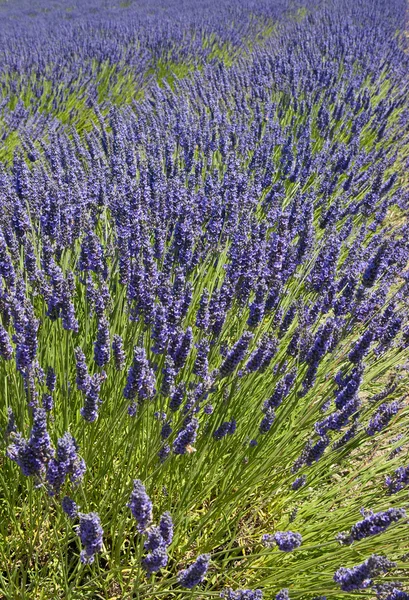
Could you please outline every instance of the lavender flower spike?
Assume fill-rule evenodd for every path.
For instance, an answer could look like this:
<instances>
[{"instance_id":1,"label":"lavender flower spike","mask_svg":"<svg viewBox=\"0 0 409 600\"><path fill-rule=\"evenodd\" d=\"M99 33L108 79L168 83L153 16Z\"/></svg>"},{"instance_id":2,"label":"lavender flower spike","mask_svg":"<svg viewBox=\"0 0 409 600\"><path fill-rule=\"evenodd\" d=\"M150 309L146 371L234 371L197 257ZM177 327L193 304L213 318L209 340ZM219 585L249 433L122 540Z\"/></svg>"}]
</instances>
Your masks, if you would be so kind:
<instances>
[{"instance_id":1,"label":"lavender flower spike","mask_svg":"<svg viewBox=\"0 0 409 600\"><path fill-rule=\"evenodd\" d=\"M153 507L152 502L146 492L146 490L143 484L140 480L134 480L133 490L131 494L130 500L127 506L131 509L132 514L138 523L137 528L140 533L145 533L146 530L152 522L152 511Z\"/></svg>"},{"instance_id":2,"label":"lavender flower spike","mask_svg":"<svg viewBox=\"0 0 409 600\"><path fill-rule=\"evenodd\" d=\"M337 539L343 544L350 544L355 541L369 537L384 532L393 523L398 521L407 515L404 509L400 509L390 508L390 509L373 514L358 522L352 527L349 534L338 534Z\"/></svg>"},{"instance_id":3,"label":"lavender flower spike","mask_svg":"<svg viewBox=\"0 0 409 600\"><path fill-rule=\"evenodd\" d=\"M187 568L179 572L178 577L178 581L181 586L188 589L191 589L196 586L203 581L208 569L210 561L210 554L203 554L198 557L196 561Z\"/></svg>"},{"instance_id":4,"label":"lavender flower spike","mask_svg":"<svg viewBox=\"0 0 409 600\"><path fill-rule=\"evenodd\" d=\"M87 514L79 513L80 523L77 528L77 532L85 549L81 551L80 559L85 564L91 564L94 560L95 553L102 551L103 535L103 531L98 514L92 512Z\"/></svg>"}]
</instances>

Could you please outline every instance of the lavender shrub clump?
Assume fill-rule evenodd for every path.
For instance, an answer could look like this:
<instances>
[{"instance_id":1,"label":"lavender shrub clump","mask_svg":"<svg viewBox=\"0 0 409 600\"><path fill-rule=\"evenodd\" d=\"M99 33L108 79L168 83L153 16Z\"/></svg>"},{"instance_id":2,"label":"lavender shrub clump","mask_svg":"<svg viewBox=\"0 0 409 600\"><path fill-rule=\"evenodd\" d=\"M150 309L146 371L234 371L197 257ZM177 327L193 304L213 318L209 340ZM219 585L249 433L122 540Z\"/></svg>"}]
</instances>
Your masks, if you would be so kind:
<instances>
[{"instance_id":1,"label":"lavender shrub clump","mask_svg":"<svg viewBox=\"0 0 409 600\"><path fill-rule=\"evenodd\" d=\"M392 600L408 593L405 566L409 552L407 529L409 387L409 188L407 178L409 139L409 66L408 9L406 0L253 0L249 2L222 0L79 1L13 0L0 3L0 518L1 597L94 597L186 598L212 595L234 600L338 597L342 593L362 593ZM359 506L371 506L359 519L354 516Z\"/></svg>"}]
</instances>

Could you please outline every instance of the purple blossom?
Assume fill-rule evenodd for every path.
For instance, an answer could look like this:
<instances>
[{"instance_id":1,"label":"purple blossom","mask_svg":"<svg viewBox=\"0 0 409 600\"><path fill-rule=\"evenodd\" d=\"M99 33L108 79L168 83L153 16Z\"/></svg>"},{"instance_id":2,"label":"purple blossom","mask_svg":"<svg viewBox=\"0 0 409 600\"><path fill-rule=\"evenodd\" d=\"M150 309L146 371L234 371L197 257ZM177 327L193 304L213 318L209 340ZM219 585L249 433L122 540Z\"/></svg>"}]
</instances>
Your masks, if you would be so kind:
<instances>
[{"instance_id":1,"label":"purple blossom","mask_svg":"<svg viewBox=\"0 0 409 600\"><path fill-rule=\"evenodd\" d=\"M156 392L155 387L156 380L152 369L149 364L144 348L135 346L133 362L128 372L127 382L123 392L124 397L129 400L133 400L137 398L139 403L142 403L145 399L153 397Z\"/></svg>"},{"instance_id":2,"label":"purple blossom","mask_svg":"<svg viewBox=\"0 0 409 600\"><path fill-rule=\"evenodd\" d=\"M273 409L272 408L268 408L266 412L264 417L261 422L259 428L260 433L263 434L267 433L270 430L275 419L275 413Z\"/></svg>"},{"instance_id":3,"label":"purple blossom","mask_svg":"<svg viewBox=\"0 0 409 600\"><path fill-rule=\"evenodd\" d=\"M350 592L365 589L372 585L372 577L388 572L392 568L397 564L380 555L374 554L362 563L356 566L350 568L342 567L336 571L333 579L340 587L344 591Z\"/></svg>"},{"instance_id":4,"label":"purple blossom","mask_svg":"<svg viewBox=\"0 0 409 600\"><path fill-rule=\"evenodd\" d=\"M84 420L91 423L96 421L98 417L98 409L101 402L99 395L100 390L102 383L105 379L105 374L95 373L92 377L89 377L88 382L88 388L85 394L85 401L84 406L80 409L80 413Z\"/></svg>"},{"instance_id":5,"label":"purple blossom","mask_svg":"<svg viewBox=\"0 0 409 600\"><path fill-rule=\"evenodd\" d=\"M56 384L56 380L57 378L54 370L51 366L47 368L46 381L46 385L50 393L54 392Z\"/></svg>"},{"instance_id":6,"label":"purple blossom","mask_svg":"<svg viewBox=\"0 0 409 600\"><path fill-rule=\"evenodd\" d=\"M92 512L87 514L82 513L78 513L80 523L77 529L77 533L80 538L81 542L85 548L81 552L80 558L82 563L87 564L91 564L94 560L95 554L102 550L103 538L103 531L99 517L97 513Z\"/></svg>"},{"instance_id":7,"label":"purple blossom","mask_svg":"<svg viewBox=\"0 0 409 600\"><path fill-rule=\"evenodd\" d=\"M245 357L249 344L253 337L253 334L249 332L244 332L242 336L239 340L233 347L222 364L219 371L221 377L226 377L234 371L238 365Z\"/></svg>"},{"instance_id":8,"label":"purple blossom","mask_svg":"<svg viewBox=\"0 0 409 600\"><path fill-rule=\"evenodd\" d=\"M405 467L402 466L395 470L394 475L385 477L385 483L389 489L389 493L393 494L398 492L406 487L409 483L409 465Z\"/></svg>"},{"instance_id":9,"label":"purple blossom","mask_svg":"<svg viewBox=\"0 0 409 600\"><path fill-rule=\"evenodd\" d=\"M153 504L149 497L143 484L140 480L134 480L133 485L133 490L131 494L130 500L127 505L130 509L134 518L137 520L137 528L140 533L145 533L145 532L152 522L152 516Z\"/></svg>"},{"instance_id":10,"label":"purple blossom","mask_svg":"<svg viewBox=\"0 0 409 600\"><path fill-rule=\"evenodd\" d=\"M94 345L94 359L96 364L100 367L102 367L109 362L110 358L110 343L109 324L107 319L104 317L98 322L97 339Z\"/></svg>"},{"instance_id":11,"label":"purple blossom","mask_svg":"<svg viewBox=\"0 0 409 600\"><path fill-rule=\"evenodd\" d=\"M206 575L209 566L210 560L210 554L203 554L198 557L194 563L193 563L187 568L179 572L178 577L178 581L181 586L188 589L192 589L203 581Z\"/></svg>"},{"instance_id":12,"label":"purple blossom","mask_svg":"<svg viewBox=\"0 0 409 600\"><path fill-rule=\"evenodd\" d=\"M64 513L66 513L69 518L73 520L78 516L78 509L77 505L72 499L67 496L65 496L62 500L61 504L63 509Z\"/></svg>"},{"instance_id":13,"label":"purple blossom","mask_svg":"<svg viewBox=\"0 0 409 600\"><path fill-rule=\"evenodd\" d=\"M179 455L184 454L187 452L192 453L192 444L195 442L199 426L199 422L196 418L192 418L178 433L173 443L173 452Z\"/></svg>"},{"instance_id":14,"label":"purple blossom","mask_svg":"<svg viewBox=\"0 0 409 600\"><path fill-rule=\"evenodd\" d=\"M123 347L123 341L120 335L114 334L112 344L112 350L114 363L116 371L122 371L125 365L126 356Z\"/></svg>"},{"instance_id":15,"label":"purple blossom","mask_svg":"<svg viewBox=\"0 0 409 600\"><path fill-rule=\"evenodd\" d=\"M227 435L232 435L235 433L236 429L236 420L232 419L234 420L222 423L215 431L214 430L213 436L216 440L220 440L221 439Z\"/></svg>"},{"instance_id":16,"label":"purple blossom","mask_svg":"<svg viewBox=\"0 0 409 600\"><path fill-rule=\"evenodd\" d=\"M167 444L165 444L160 450L158 453L158 457L159 457L161 463L165 462L171 452L171 449L169 445Z\"/></svg>"},{"instance_id":17,"label":"purple blossom","mask_svg":"<svg viewBox=\"0 0 409 600\"><path fill-rule=\"evenodd\" d=\"M90 384L91 379L88 372L85 355L81 348L75 348L76 370L76 383L78 390L86 394L89 390Z\"/></svg>"},{"instance_id":18,"label":"purple blossom","mask_svg":"<svg viewBox=\"0 0 409 600\"><path fill-rule=\"evenodd\" d=\"M170 422L167 422L163 424L161 431L161 437L164 441L165 440L171 435L173 430L172 429Z\"/></svg>"},{"instance_id":19,"label":"purple blossom","mask_svg":"<svg viewBox=\"0 0 409 600\"><path fill-rule=\"evenodd\" d=\"M293 490L297 490L304 486L306 482L306 475L303 475L299 477L295 479L295 480L292 484L292 488Z\"/></svg>"},{"instance_id":20,"label":"purple blossom","mask_svg":"<svg viewBox=\"0 0 409 600\"><path fill-rule=\"evenodd\" d=\"M396 415L400 408L400 403L397 401L389 403L385 403L380 406L374 416L370 421L366 429L368 435L372 436L381 431L386 427L392 418Z\"/></svg>"},{"instance_id":21,"label":"purple blossom","mask_svg":"<svg viewBox=\"0 0 409 600\"><path fill-rule=\"evenodd\" d=\"M177 385L177 386L171 397L171 399L169 403L169 407L171 411L176 412L180 407L183 401L185 395L186 389L184 382Z\"/></svg>"},{"instance_id":22,"label":"purple blossom","mask_svg":"<svg viewBox=\"0 0 409 600\"><path fill-rule=\"evenodd\" d=\"M0 322L0 357L6 360L11 360L14 350L12 344L11 346L9 335Z\"/></svg>"},{"instance_id":23,"label":"purple blossom","mask_svg":"<svg viewBox=\"0 0 409 600\"><path fill-rule=\"evenodd\" d=\"M142 561L142 565L149 575L156 572L167 565L168 559L166 548L162 546L159 546L148 553L146 557Z\"/></svg>"},{"instance_id":24,"label":"purple blossom","mask_svg":"<svg viewBox=\"0 0 409 600\"><path fill-rule=\"evenodd\" d=\"M174 367L174 363L173 359L168 355L165 360L164 366L162 370L162 375L161 393L165 396L169 396L173 393L174 389L174 385L175 379L177 373Z\"/></svg>"},{"instance_id":25,"label":"purple blossom","mask_svg":"<svg viewBox=\"0 0 409 600\"><path fill-rule=\"evenodd\" d=\"M165 545L159 527L153 526L148 529L145 533L147 539L144 543L144 548L147 550L152 551L156 549Z\"/></svg>"},{"instance_id":26,"label":"purple blossom","mask_svg":"<svg viewBox=\"0 0 409 600\"><path fill-rule=\"evenodd\" d=\"M297 548L301 545L302 541L302 537L299 533L295 533L291 531L284 532L276 532L273 537L279 549L280 550L286 552L290 552Z\"/></svg>"},{"instance_id":27,"label":"purple blossom","mask_svg":"<svg viewBox=\"0 0 409 600\"><path fill-rule=\"evenodd\" d=\"M51 394L44 393L42 397L42 406L45 411L50 412L53 408L53 398Z\"/></svg>"},{"instance_id":28,"label":"purple blossom","mask_svg":"<svg viewBox=\"0 0 409 600\"><path fill-rule=\"evenodd\" d=\"M172 543L173 535L173 523L172 518L169 512L164 512L160 518L159 529L164 542L167 547Z\"/></svg>"},{"instance_id":29,"label":"purple blossom","mask_svg":"<svg viewBox=\"0 0 409 600\"><path fill-rule=\"evenodd\" d=\"M371 514L364 519L356 523L351 529L349 534L339 534L336 538L343 544L351 544L355 541L363 539L384 532L388 527L406 516L406 513L404 509L399 509L392 508L373 514Z\"/></svg>"},{"instance_id":30,"label":"purple blossom","mask_svg":"<svg viewBox=\"0 0 409 600\"><path fill-rule=\"evenodd\" d=\"M68 475L73 483L79 483L82 479L86 469L85 461L78 456L78 447L75 440L71 434L66 432L63 437L58 440L57 447L56 456L50 459L47 465L46 479L50 487L51 495L58 494Z\"/></svg>"},{"instance_id":31,"label":"purple blossom","mask_svg":"<svg viewBox=\"0 0 409 600\"><path fill-rule=\"evenodd\" d=\"M16 462L25 476L38 476L45 471L48 462L54 453L50 437L47 430L47 423L45 410L41 408L36 408L33 414L33 424L28 441L24 439L20 433L13 434L13 442L7 449L7 456L12 460Z\"/></svg>"}]
</instances>

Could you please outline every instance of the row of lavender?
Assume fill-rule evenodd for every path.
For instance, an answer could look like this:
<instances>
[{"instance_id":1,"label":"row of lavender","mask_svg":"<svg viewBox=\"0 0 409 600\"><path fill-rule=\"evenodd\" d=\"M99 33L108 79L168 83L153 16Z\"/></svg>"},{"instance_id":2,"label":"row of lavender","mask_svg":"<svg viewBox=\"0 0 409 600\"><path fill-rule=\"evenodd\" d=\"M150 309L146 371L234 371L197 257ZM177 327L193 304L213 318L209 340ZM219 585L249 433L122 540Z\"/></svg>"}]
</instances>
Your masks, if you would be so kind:
<instances>
[{"instance_id":1,"label":"row of lavender","mask_svg":"<svg viewBox=\"0 0 409 600\"><path fill-rule=\"evenodd\" d=\"M24 143L27 136L39 138L52 129L59 129L62 123L88 129L93 116L91 108L97 102L102 111L107 110L110 102L119 105L129 101L163 77L172 77L173 71L182 72L196 69L215 60L228 60L247 51L261 40L266 32L277 26L288 13L296 15L303 3L291 3L291 9L287 0L272 3L259 0L250 4L242 4L225 0L217 3L183 4L171 0L150 2L148 7L137 2L74 2L69 6L64 2L29 2L0 4L0 134L3 141L7 140L7 146L1 150L1 159L9 159L16 142Z\"/></svg>"},{"instance_id":2,"label":"row of lavender","mask_svg":"<svg viewBox=\"0 0 409 600\"><path fill-rule=\"evenodd\" d=\"M369 589L383 600L405 600L407 541L407 352L409 332L407 297L409 245L406 193L401 175L407 156L407 60L402 39L394 34L403 14L401 4L357 7L348 1L326 8L309 7L301 21L290 21L229 69L219 60L175 84L174 90L152 86L143 101L104 113L94 104L96 126L87 134L57 132L45 122L48 140L25 138L24 147L1 173L0 192L2 199L0 250L1 295L0 362L4 421L3 510L2 580L14 596L34 598L44 589L57 598L120 593L141 598L225 597L231 599L344 597ZM53 572L48 556L59 557Z\"/></svg>"}]
</instances>

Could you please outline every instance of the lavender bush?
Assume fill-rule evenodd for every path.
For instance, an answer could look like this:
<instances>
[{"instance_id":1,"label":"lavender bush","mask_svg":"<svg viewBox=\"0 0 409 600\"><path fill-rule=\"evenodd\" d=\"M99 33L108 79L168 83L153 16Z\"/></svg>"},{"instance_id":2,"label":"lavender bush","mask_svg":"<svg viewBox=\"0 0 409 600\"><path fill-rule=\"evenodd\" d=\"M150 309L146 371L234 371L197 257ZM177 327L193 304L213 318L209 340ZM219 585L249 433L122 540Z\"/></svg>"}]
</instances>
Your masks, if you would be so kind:
<instances>
[{"instance_id":1,"label":"lavender bush","mask_svg":"<svg viewBox=\"0 0 409 600\"><path fill-rule=\"evenodd\" d=\"M0 160L0 465L0 595L6 598L271 599L408 598L409 385L409 195L407 185L409 110L406 4L403 0L235 2L151 1L97 2L10 1L0 4Z\"/></svg>"}]
</instances>

